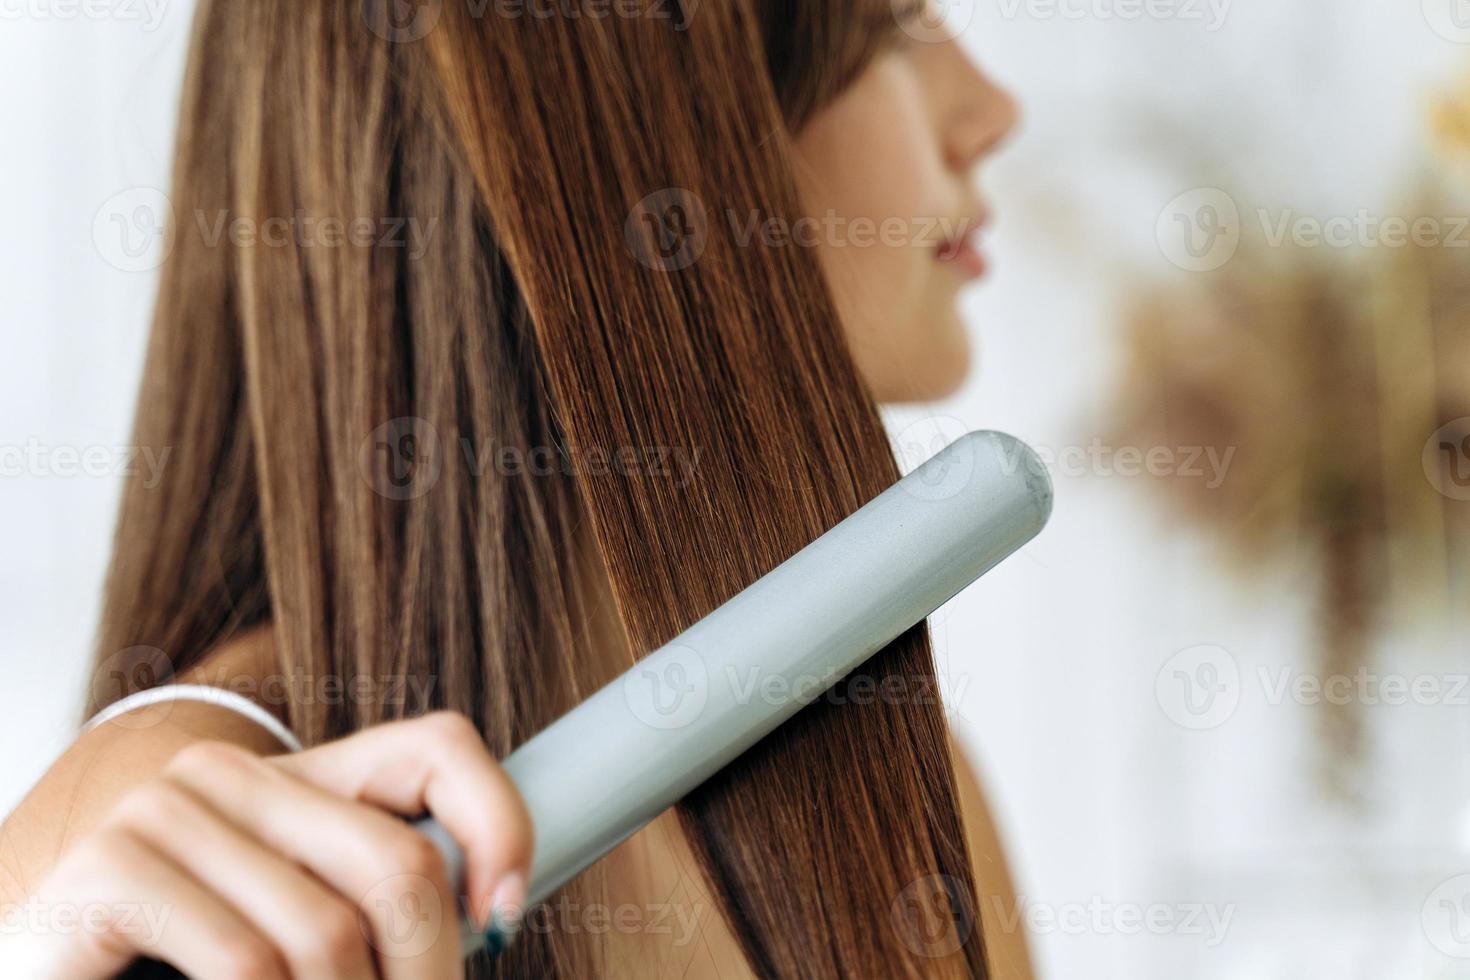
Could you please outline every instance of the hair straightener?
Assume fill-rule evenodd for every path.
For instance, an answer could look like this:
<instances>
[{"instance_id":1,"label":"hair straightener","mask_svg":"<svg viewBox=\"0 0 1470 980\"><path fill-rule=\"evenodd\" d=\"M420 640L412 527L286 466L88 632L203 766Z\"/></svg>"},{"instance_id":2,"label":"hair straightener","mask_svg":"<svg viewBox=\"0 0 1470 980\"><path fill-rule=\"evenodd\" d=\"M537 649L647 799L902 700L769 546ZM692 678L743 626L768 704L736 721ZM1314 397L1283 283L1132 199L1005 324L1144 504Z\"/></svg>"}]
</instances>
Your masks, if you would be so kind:
<instances>
[{"instance_id":1,"label":"hair straightener","mask_svg":"<svg viewBox=\"0 0 1470 980\"><path fill-rule=\"evenodd\" d=\"M501 763L527 802L536 836L527 906L534 906L666 810L903 633L1036 536L1051 516L1051 481L1037 455L1020 440L995 432L974 432L962 437L515 750ZM436 821L427 818L415 825L441 849L453 880L462 881L464 862L460 847ZM465 919L460 928L467 957L486 948L487 937ZM177 975L129 972L128 977Z\"/></svg>"}]
</instances>

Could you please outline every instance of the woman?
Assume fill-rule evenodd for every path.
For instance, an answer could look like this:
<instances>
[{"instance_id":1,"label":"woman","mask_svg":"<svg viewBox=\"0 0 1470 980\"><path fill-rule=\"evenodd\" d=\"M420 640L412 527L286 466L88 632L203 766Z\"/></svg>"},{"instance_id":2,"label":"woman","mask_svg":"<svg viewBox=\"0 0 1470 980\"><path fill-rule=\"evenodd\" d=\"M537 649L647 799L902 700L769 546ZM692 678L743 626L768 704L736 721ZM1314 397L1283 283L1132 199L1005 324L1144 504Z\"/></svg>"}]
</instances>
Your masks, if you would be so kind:
<instances>
[{"instance_id":1,"label":"woman","mask_svg":"<svg viewBox=\"0 0 1470 980\"><path fill-rule=\"evenodd\" d=\"M456 902L508 949L468 964L474 977L1028 976L1023 943L990 908L1011 912L1004 864L971 775L953 765L942 711L931 696L819 701L539 910L523 910L533 829L496 759L878 492L896 475L873 401L935 399L956 387L969 361L955 295L984 268L974 240L986 217L971 172L1014 124L1013 104L925 21L933 12L878 0L742 0L726 3L327 3L320 0L200 0L171 191L177 238L162 281L137 421L137 442L174 450L161 485L127 489L106 599L91 712L124 708L86 731L5 824L0 901L37 912L0 950L35 976L109 977L140 953L199 977L457 977ZM928 635L916 628L857 672L880 690L933 691ZM436 855L400 819L429 811L466 847L466 895L455 896ZM238 699L118 701L138 688L232 690ZM54 927L61 907L99 910L89 928Z\"/></svg>"}]
</instances>

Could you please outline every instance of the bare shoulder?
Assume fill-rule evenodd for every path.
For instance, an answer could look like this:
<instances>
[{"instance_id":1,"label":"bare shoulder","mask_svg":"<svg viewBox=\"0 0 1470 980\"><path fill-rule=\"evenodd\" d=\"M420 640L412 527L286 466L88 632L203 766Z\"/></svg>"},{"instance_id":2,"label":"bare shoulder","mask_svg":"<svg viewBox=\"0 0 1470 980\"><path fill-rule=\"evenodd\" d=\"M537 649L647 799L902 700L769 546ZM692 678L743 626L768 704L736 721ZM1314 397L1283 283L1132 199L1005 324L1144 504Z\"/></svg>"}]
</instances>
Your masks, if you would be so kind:
<instances>
[{"instance_id":1,"label":"bare shoulder","mask_svg":"<svg viewBox=\"0 0 1470 980\"><path fill-rule=\"evenodd\" d=\"M279 753L282 748L268 731L233 711L203 702L179 701L148 707L108 722L80 735L0 825L0 903L22 901L76 839L87 833L129 789L159 773L182 748L199 741L226 741L262 754ZM200 666L179 676L181 682L208 684L221 675L239 678L255 671L269 671L275 659L268 629L251 631L214 651Z\"/></svg>"},{"instance_id":2,"label":"bare shoulder","mask_svg":"<svg viewBox=\"0 0 1470 980\"><path fill-rule=\"evenodd\" d=\"M979 774L967 752L952 732L950 739L963 822L973 865L981 925L990 973L993 980L1032 980L1033 970L1019 909L1015 883L993 812Z\"/></svg>"}]
</instances>

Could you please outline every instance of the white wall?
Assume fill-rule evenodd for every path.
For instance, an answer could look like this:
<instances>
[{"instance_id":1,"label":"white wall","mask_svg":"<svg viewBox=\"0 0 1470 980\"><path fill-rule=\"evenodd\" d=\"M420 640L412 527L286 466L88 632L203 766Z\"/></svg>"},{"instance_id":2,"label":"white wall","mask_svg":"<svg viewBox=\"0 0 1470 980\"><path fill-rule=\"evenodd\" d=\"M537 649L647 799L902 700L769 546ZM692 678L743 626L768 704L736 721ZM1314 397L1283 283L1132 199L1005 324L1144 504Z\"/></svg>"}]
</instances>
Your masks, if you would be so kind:
<instances>
[{"instance_id":1,"label":"white wall","mask_svg":"<svg viewBox=\"0 0 1470 980\"><path fill-rule=\"evenodd\" d=\"M935 617L935 631L967 737L988 770L1032 915L1106 903L1094 925L1037 929L1033 938L1047 977L1470 977L1470 960L1449 959L1430 943L1422 911L1437 883L1470 867L1464 719L1450 707L1373 711L1368 803L1354 811L1325 805L1312 784L1310 711L1268 703L1254 669L1306 664L1310 618L1299 573L1277 572L1245 587L1222 577L1215 545L1159 512L1138 480L1094 474L1059 477L1056 519L1044 537ZM1026 127L989 182L1000 213L995 277L971 301L984 366L962 395L927 412L893 412L899 442L921 443L936 429L1002 427L1056 452L1106 431L1105 396L1120 353L1108 306L1126 269L1171 272L1153 237L1159 212L1210 167L1241 165L1260 204L1334 213L1382 204L1408 164L1425 87L1470 52L1439 37L1412 0L1237 0L1219 22L1105 19L1117 2L1088 0L1080 20L1049 16L1045 4L999 0L975 7L967 40L1027 104ZM164 185L189 3L154 0L157 23L127 19L148 6L115 0L109 20L61 19L40 0L0 0L0 11L33 10L0 22L0 175L13 201L0 235L0 447L37 446L50 461L0 479L0 812L12 805L68 738L77 708L120 478L50 474L57 447L125 447L153 282L150 272L124 272L111 215L130 217L146 199L117 193ZM1218 727L1194 732L1171 721L1155 694L1156 675L1173 654L1202 643L1222 646L1240 667L1239 708ZM1399 670L1441 670L1464 638L1403 630L1385 650ZM1131 936L1121 908L1185 917L1196 904L1230 918L1223 940L1212 945L1209 920Z\"/></svg>"},{"instance_id":2,"label":"white wall","mask_svg":"<svg viewBox=\"0 0 1470 980\"><path fill-rule=\"evenodd\" d=\"M0 4L0 132L5 133L0 178L11 198L0 231L0 438L0 640L0 811L7 811L67 741L78 711L121 478L155 277L116 268L120 240L111 215L132 216L125 194L143 186L166 187L178 88L191 4L158 0L79 4L7 0Z\"/></svg>"}]
</instances>

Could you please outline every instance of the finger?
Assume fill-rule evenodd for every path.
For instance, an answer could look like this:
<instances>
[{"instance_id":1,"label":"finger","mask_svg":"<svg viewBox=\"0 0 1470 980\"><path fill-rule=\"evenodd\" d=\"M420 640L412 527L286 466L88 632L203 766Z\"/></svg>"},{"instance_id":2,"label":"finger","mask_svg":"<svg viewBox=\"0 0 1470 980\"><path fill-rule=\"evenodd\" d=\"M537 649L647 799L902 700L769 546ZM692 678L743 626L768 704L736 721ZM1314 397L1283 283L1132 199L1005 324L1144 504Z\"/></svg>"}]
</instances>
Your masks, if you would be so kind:
<instances>
[{"instance_id":1,"label":"finger","mask_svg":"<svg viewBox=\"0 0 1470 980\"><path fill-rule=\"evenodd\" d=\"M465 889L478 925L486 926L495 910L516 921L524 904L535 835L529 813L517 788L488 751L478 730L464 716L443 711L413 720L380 726L306 752L272 758L270 763L341 796L361 800L410 817L430 812L466 851Z\"/></svg>"},{"instance_id":2,"label":"finger","mask_svg":"<svg viewBox=\"0 0 1470 980\"><path fill-rule=\"evenodd\" d=\"M52 964L43 975L85 978L113 976L138 957L165 961L186 975L197 977L249 976L270 980L290 980L284 961L271 943L246 917L167 856L125 828L98 830L76 846L44 887L41 902L49 908L89 911L80 942L76 928L51 931L43 935L39 961Z\"/></svg>"},{"instance_id":3,"label":"finger","mask_svg":"<svg viewBox=\"0 0 1470 980\"><path fill-rule=\"evenodd\" d=\"M302 865L360 909L379 972L385 980L437 980L462 976L463 967L456 892L448 880L442 857L432 843L399 819L379 809L336 796L232 745L200 742L178 754L165 772L233 820L246 833L287 859Z\"/></svg>"},{"instance_id":4,"label":"finger","mask_svg":"<svg viewBox=\"0 0 1470 980\"><path fill-rule=\"evenodd\" d=\"M109 818L133 833L179 865L246 917L261 933L269 937L295 977L328 980L375 980L376 974L366 932L360 926L357 907L314 876L251 837L185 785L165 776L124 797Z\"/></svg>"}]
</instances>

